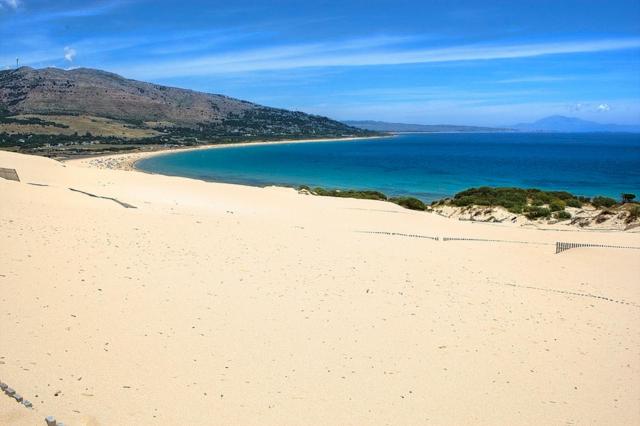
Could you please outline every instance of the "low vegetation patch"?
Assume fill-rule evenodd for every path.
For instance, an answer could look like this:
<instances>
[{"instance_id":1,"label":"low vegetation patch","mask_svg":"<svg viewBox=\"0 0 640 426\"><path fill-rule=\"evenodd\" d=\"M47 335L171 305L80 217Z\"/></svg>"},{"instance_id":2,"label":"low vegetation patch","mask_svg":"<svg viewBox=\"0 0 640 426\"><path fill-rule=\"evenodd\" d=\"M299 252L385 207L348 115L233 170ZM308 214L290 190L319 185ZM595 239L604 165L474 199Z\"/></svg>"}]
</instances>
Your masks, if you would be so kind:
<instances>
[{"instance_id":1,"label":"low vegetation patch","mask_svg":"<svg viewBox=\"0 0 640 426\"><path fill-rule=\"evenodd\" d=\"M610 197L596 196L591 200L591 204L595 207L597 208L601 208L603 207L608 208L612 207L616 205L616 200Z\"/></svg>"},{"instance_id":2,"label":"low vegetation patch","mask_svg":"<svg viewBox=\"0 0 640 426\"><path fill-rule=\"evenodd\" d=\"M525 215L527 218L533 220L541 218L547 218L551 216L551 211L549 208L536 206L532 206L527 208L527 211Z\"/></svg>"},{"instance_id":3,"label":"low vegetation patch","mask_svg":"<svg viewBox=\"0 0 640 426\"><path fill-rule=\"evenodd\" d=\"M316 195L323 196L328 196L346 198L366 199L373 200L378 200L385 201L388 199L386 195L380 192L376 191L362 190L364 191L354 190L349 190L327 189L319 187L311 189L305 186L302 186L298 189L305 189L311 192Z\"/></svg>"},{"instance_id":4,"label":"low vegetation patch","mask_svg":"<svg viewBox=\"0 0 640 426\"><path fill-rule=\"evenodd\" d=\"M64 129L69 127L67 125L51 121L45 120L35 117L12 117L0 116L0 124L12 124L29 125L48 126L60 128Z\"/></svg>"},{"instance_id":5,"label":"low vegetation patch","mask_svg":"<svg viewBox=\"0 0 640 426\"><path fill-rule=\"evenodd\" d=\"M535 207L548 206L547 210L552 211L563 211L566 206L577 207L582 207L582 203L589 200L583 197L579 197L564 191L544 191L537 189L527 189L506 187L502 188L490 187L481 187L477 188L473 188L457 193L451 201L451 204L461 207L474 205L485 206L498 206L503 207L509 211L516 214L529 213L535 216L542 213L530 207Z\"/></svg>"},{"instance_id":6,"label":"low vegetation patch","mask_svg":"<svg viewBox=\"0 0 640 426\"><path fill-rule=\"evenodd\" d=\"M564 211L564 210L566 206L566 202L560 199L553 199L549 204L549 209L553 212L559 212Z\"/></svg>"},{"instance_id":7,"label":"low vegetation patch","mask_svg":"<svg viewBox=\"0 0 640 426\"><path fill-rule=\"evenodd\" d=\"M572 222L583 224L591 221L596 224L618 219L624 220L628 224L640 220L640 204L635 200L637 195L630 193L622 193L618 200L605 196L588 197L575 195L565 191L546 191L538 189L531 189L507 187L479 187L470 189L457 193L454 197L432 202L431 207L438 209L446 206L461 207L461 214L470 214L472 218L487 214L485 208L502 207L511 213L523 215L530 220L551 219L562 221L572 219ZM612 223L611 226L619 226Z\"/></svg>"},{"instance_id":8,"label":"low vegetation patch","mask_svg":"<svg viewBox=\"0 0 640 426\"><path fill-rule=\"evenodd\" d=\"M374 200L383 201L388 201L409 209L422 211L426 209L424 202L414 197L395 197L389 198L383 192L368 190L350 190L328 189L319 187L311 188L305 185L301 185L297 189L310 192L312 194L320 196L331 196L336 197Z\"/></svg>"},{"instance_id":9,"label":"low vegetation patch","mask_svg":"<svg viewBox=\"0 0 640 426\"><path fill-rule=\"evenodd\" d=\"M460 220L491 222L515 221L513 216L495 210L496 207L501 207L512 213L523 216L532 221L554 221L581 227L604 224L609 227L624 229L635 226L640 220L640 203L635 201L635 195L627 193L620 195L620 203L612 198L603 196L589 197L579 196L563 191L545 191L537 189L481 187L468 189L457 194L453 197L436 200L427 205L421 200L414 197L389 197L382 192L370 190L349 190L331 189L301 185L297 190L307 192L313 195L374 200L391 202L408 209L419 211L436 211L450 217L457 217L455 212L451 214L450 207L457 207ZM574 209L567 212L567 208Z\"/></svg>"},{"instance_id":10,"label":"low vegetation patch","mask_svg":"<svg viewBox=\"0 0 640 426\"><path fill-rule=\"evenodd\" d=\"M397 198L392 198L388 200L392 202L406 208L413 210L426 210L426 205L422 201L416 198L412 197L399 197Z\"/></svg>"},{"instance_id":11,"label":"low vegetation patch","mask_svg":"<svg viewBox=\"0 0 640 426\"><path fill-rule=\"evenodd\" d=\"M569 207L578 208L582 208L583 204L583 203L580 199L576 198L574 198L566 200L566 206ZM583 198L585 197L581 197L579 198Z\"/></svg>"},{"instance_id":12,"label":"low vegetation patch","mask_svg":"<svg viewBox=\"0 0 640 426\"><path fill-rule=\"evenodd\" d=\"M554 214L555 219L564 220L571 219L571 217L572 217L570 213L566 211L559 211Z\"/></svg>"}]
</instances>

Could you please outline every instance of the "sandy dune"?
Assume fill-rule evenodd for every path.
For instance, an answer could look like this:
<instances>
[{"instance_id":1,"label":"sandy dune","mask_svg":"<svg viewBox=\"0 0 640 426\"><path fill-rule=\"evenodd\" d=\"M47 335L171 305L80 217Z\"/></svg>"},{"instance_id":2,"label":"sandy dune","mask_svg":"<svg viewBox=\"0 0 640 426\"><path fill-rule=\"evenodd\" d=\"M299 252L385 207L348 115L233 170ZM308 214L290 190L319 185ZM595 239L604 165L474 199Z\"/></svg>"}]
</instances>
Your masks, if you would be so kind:
<instances>
[{"instance_id":1,"label":"sandy dune","mask_svg":"<svg viewBox=\"0 0 640 426\"><path fill-rule=\"evenodd\" d=\"M35 403L30 411L0 393L0 424L41 424L48 414L73 425L346 424L469 424L504 425L574 424L631 425L640 423L640 250L581 248L554 255L556 241L640 246L640 233L548 231L454 221L431 214L409 211L389 203L305 196L284 188L254 188L115 170L103 170L0 151L0 167L17 168L21 183L0 179L0 337L0 378ZM441 241L368 231L528 242ZM92 197L68 188L118 200L137 208L126 208L112 200Z\"/></svg>"}]
</instances>

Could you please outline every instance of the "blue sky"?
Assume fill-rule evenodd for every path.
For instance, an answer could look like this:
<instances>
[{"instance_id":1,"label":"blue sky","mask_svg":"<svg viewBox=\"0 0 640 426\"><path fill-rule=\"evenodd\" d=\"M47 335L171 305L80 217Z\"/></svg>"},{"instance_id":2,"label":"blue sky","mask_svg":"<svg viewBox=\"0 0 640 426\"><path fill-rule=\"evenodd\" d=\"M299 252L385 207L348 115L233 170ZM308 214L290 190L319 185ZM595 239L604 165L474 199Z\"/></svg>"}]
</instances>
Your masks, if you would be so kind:
<instances>
[{"instance_id":1,"label":"blue sky","mask_svg":"<svg viewBox=\"0 0 640 426\"><path fill-rule=\"evenodd\" d=\"M22 64L37 67L92 67L116 72L127 77L232 96L271 106L300 110L340 119L369 119L431 124L442 123L488 125L508 125L557 113L602 122L640 124L640 1L593 0L481 1L432 0L304 1L83 0L0 0L0 68L13 67L17 56Z\"/></svg>"}]
</instances>

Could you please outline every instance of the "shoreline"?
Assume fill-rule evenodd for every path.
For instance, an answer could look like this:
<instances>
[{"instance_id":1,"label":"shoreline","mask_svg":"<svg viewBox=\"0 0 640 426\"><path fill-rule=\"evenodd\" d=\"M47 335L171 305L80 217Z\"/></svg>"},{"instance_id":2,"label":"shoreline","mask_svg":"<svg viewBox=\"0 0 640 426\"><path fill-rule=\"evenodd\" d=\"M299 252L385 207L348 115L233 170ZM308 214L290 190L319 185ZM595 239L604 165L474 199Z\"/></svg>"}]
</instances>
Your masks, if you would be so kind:
<instances>
[{"instance_id":1,"label":"shoreline","mask_svg":"<svg viewBox=\"0 0 640 426\"><path fill-rule=\"evenodd\" d=\"M198 146L180 147L164 147L154 150L112 154L89 156L81 158L72 158L60 161L65 163L101 169L106 169L132 171L136 171L151 174L158 174L139 169L135 166L138 161L156 156L165 155L176 153L212 149L218 149L264 145L276 145L306 143L341 142L358 141L396 137L396 133L391 135L379 136L336 138L305 139L247 142L212 144Z\"/></svg>"},{"instance_id":2,"label":"shoreline","mask_svg":"<svg viewBox=\"0 0 640 426\"><path fill-rule=\"evenodd\" d=\"M110 154L63 160L63 163L89 168L140 172L144 174L173 177L177 177L215 184L232 185L253 188L265 188L270 187L288 190L295 190L298 186L294 184L289 185L280 183L264 184L253 184L248 182L234 181L214 180L185 176L166 174L141 169L136 166L142 160L157 156L200 150L250 147L254 145L282 145L286 144L363 141L370 139L380 139L398 136L398 133L387 136L357 137L334 139L329 138L269 141L244 142L206 145L186 147L164 147L157 149L127 153ZM475 217L487 207L475 206L478 213L471 216L465 212L465 208L453 208L447 213L438 209L424 208L429 212L451 220L467 221L471 223L491 223L499 226L529 228L544 230L628 232L638 233L640 229L638 225L628 226L617 223L613 224L605 223L600 226L601 222L593 223L592 213L586 214L581 209L574 209L570 213L582 222L586 219L591 222L588 226L578 224L572 219L571 223L561 220L553 220L542 221L526 218L524 214L515 215L500 206L490 207L489 215L485 214ZM427 207L428 202L424 202Z\"/></svg>"}]
</instances>

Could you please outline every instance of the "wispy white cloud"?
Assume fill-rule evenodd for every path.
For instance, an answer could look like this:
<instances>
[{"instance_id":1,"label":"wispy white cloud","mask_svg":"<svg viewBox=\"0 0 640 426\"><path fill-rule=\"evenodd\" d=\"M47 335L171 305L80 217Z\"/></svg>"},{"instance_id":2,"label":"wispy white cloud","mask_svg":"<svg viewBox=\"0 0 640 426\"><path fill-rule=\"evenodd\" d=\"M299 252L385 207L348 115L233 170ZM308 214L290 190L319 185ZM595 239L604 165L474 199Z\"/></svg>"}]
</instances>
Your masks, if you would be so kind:
<instances>
[{"instance_id":1,"label":"wispy white cloud","mask_svg":"<svg viewBox=\"0 0 640 426\"><path fill-rule=\"evenodd\" d=\"M606 103L598 105L597 110L600 112L606 112L611 110L611 107L607 104Z\"/></svg>"},{"instance_id":2,"label":"wispy white cloud","mask_svg":"<svg viewBox=\"0 0 640 426\"><path fill-rule=\"evenodd\" d=\"M640 38L627 38L528 44L474 45L454 46L430 49L401 47L396 40L349 40L341 42L286 45L223 53L214 55L204 55L188 60L179 60L157 61L127 65L122 71L141 77L159 78L288 69L319 67L344 67L409 64L466 61L482 61L592 52L640 48Z\"/></svg>"},{"instance_id":3,"label":"wispy white cloud","mask_svg":"<svg viewBox=\"0 0 640 426\"><path fill-rule=\"evenodd\" d=\"M0 9L4 8L17 9L20 4L20 1L18 0L0 0Z\"/></svg>"},{"instance_id":4,"label":"wispy white cloud","mask_svg":"<svg viewBox=\"0 0 640 426\"><path fill-rule=\"evenodd\" d=\"M13 20L9 24L13 26L21 26L27 24L43 23L68 18L82 18L94 16L99 16L107 13L115 9L123 4L123 0L112 0L98 3L86 3L83 7L67 9L61 9L55 5L52 7L47 7L36 12L31 13ZM11 8L15 9L22 4L22 0L0 0L0 7L4 4Z\"/></svg>"},{"instance_id":5,"label":"wispy white cloud","mask_svg":"<svg viewBox=\"0 0 640 426\"><path fill-rule=\"evenodd\" d=\"M65 58L69 46L50 39L46 35L32 33L21 37L10 45L6 43L7 48L2 50L2 34L0 34L0 64L10 63L15 60L15 56L19 56L22 64L39 67L60 60L60 50L64 51ZM102 55L122 50L135 49L150 52L157 46L161 46L170 40L179 39L183 36L174 34L170 36L151 38L141 34L131 36L95 37L73 40L66 43L73 44L73 50L83 52L83 56ZM202 37L206 37L206 33L199 33ZM11 47L15 53L9 52ZM184 44L189 45L189 39ZM180 53L177 49L174 53Z\"/></svg>"},{"instance_id":6,"label":"wispy white cloud","mask_svg":"<svg viewBox=\"0 0 640 426\"><path fill-rule=\"evenodd\" d=\"M64 49L64 59L67 61L72 62L74 59L77 53L75 49L71 47L67 46Z\"/></svg>"}]
</instances>

